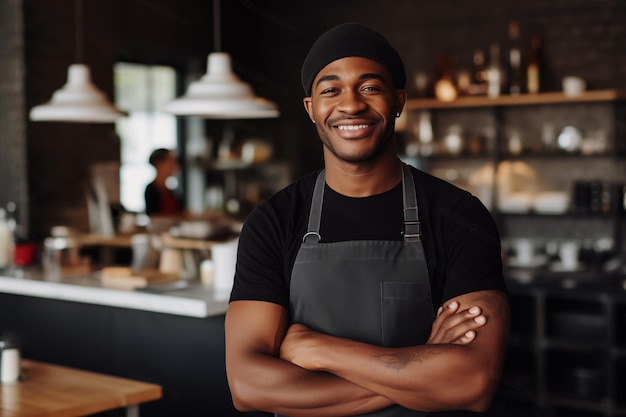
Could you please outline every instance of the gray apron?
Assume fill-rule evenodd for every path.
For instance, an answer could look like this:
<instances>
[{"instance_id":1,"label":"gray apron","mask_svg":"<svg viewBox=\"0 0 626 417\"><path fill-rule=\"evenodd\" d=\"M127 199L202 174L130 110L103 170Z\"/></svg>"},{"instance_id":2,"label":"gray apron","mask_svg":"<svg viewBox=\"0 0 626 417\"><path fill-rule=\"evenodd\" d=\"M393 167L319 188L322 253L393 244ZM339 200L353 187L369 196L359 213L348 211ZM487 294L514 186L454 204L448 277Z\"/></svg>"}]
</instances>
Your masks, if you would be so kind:
<instances>
[{"instance_id":1,"label":"gray apron","mask_svg":"<svg viewBox=\"0 0 626 417\"><path fill-rule=\"evenodd\" d=\"M346 241L320 244L321 237L319 233L325 180L325 170L319 173L315 187L307 232L299 249L292 272L290 288L290 306L292 322L302 323L320 332L380 346L399 347L425 344L435 317L428 272L423 249L415 188L412 174L409 167L403 163L402 171L404 218L404 241ZM367 415L372 416L422 416L426 414L397 406L393 406Z\"/></svg>"}]
</instances>

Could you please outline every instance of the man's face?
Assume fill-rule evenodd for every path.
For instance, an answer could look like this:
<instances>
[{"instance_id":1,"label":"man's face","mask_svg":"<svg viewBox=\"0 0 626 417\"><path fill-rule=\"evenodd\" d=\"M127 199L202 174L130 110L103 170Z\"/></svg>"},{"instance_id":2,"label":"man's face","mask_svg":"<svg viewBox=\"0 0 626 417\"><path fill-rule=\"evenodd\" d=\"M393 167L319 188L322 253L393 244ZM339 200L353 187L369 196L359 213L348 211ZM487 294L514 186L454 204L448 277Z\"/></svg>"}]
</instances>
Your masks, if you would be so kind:
<instances>
[{"instance_id":1,"label":"man's face","mask_svg":"<svg viewBox=\"0 0 626 417\"><path fill-rule=\"evenodd\" d=\"M304 98L304 105L310 117L316 124L318 133L325 147L325 154L346 162L361 162L373 160L384 150L393 145L394 122L396 113L401 111L406 99L405 90L396 90L391 74L384 66L367 58L355 57L347 57L332 62L322 69L314 79L311 97Z\"/></svg>"}]
</instances>

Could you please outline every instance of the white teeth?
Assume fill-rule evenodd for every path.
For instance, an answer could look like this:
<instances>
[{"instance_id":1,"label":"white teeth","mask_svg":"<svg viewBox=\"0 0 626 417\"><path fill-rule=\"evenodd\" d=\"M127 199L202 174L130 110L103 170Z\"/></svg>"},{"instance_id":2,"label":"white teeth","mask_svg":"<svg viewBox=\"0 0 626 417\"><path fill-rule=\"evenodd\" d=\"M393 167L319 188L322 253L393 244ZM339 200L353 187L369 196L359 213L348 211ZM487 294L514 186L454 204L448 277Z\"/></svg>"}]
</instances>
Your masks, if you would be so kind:
<instances>
[{"instance_id":1,"label":"white teeth","mask_svg":"<svg viewBox=\"0 0 626 417\"><path fill-rule=\"evenodd\" d=\"M338 128L340 130L356 130L363 129L368 127L368 125L339 125Z\"/></svg>"}]
</instances>

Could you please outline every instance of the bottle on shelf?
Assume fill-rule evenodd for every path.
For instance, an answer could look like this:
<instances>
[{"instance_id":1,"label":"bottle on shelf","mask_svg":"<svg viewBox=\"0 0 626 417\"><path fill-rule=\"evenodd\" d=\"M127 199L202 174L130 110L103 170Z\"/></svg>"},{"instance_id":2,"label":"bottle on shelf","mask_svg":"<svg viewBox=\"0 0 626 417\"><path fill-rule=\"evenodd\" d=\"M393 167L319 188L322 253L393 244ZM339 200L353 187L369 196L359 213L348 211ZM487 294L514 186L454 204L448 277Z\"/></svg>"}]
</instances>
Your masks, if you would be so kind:
<instances>
[{"instance_id":1,"label":"bottle on shelf","mask_svg":"<svg viewBox=\"0 0 626 417\"><path fill-rule=\"evenodd\" d=\"M504 76L500 59L500 45L496 43L493 43L490 48L490 59L489 66L487 70L487 96L494 98L499 96L502 92L502 85L504 80Z\"/></svg>"},{"instance_id":2,"label":"bottle on shelf","mask_svg":"<svg viewBox=\"0 0 626 417\"><path fill-rule=\"evenodd\" d=\"M540 80L541 58L541 46L542 42L540 36L534 35L531 39L530 51L529 55L528 64L526 68L526 84L527 92L531 94L539 93L540 89Z\"/></svg>"},{"instance_id":3,"label":"bottle on shelf","mask_svg":"<svg viewBox=\"0 0 626 417\"><path fill-rule=\"evenodd\" d=\"M449 57L444 53L439 53L437 60L436 79L434 87L435 97L441 101L452 101L456 99L458 95L457 87L456 87L452 73L453 73Z\"/></svg>"},{"instance_id":4,"label":"bottle on shelf","mask_svg":"<svg viewBox=\"0 0 626 417\"><path fill-rule=\"evenodd\" d=\"M8 268L11 266L12 252L13 239L11 230L8 222L6 216L6 210L0 207L0 269Z\"/></svg>"},{"instance_id":5,"label":"bottle on shelf","mask_svg":"<svg viewBox=\"0 0 626 417\"><path fill-rule=\"evenodd\" d=\"M419 151L422 156L429 156L433 154L433 139L434 137L430 111L421 111L419 118L418 128L419 140Z\"/></svg>"},{"instance_id":6,"label":"bottle on shelf","mask_svg":"<svg viewBox=\"0 0 626 417\"><path fill-rule=\"evenodd\" d=\"M18 217L17 206L14 201L9 201L6 206L6 220L8 224L15 241L22 238L22 231L18 222Z\"/></svg>"},{"instance_id":7,"label":"bottle on shelf","mask_svg":"<svg viewBox=\"0 0 626 417\"><path fill-rule=\"evenodd\" d=\"M487 71L485 54L482 49L474 49L472 57L472 62L473 66L471 83L469 87L469 94L478 96L487 94Z\"/></svg>"},{"instance_id":8,"label":"bottle on shelf","mask_svg":"<svg viewBox=\"0 0 626 417\"><path fill-rule=\"evenodd\" d=\"M511 95L518 95L522 93L523 80L522 73L522 49L520 43L520 31L518 21L510 21L508 28L509 39L508 62L507 61L509 75L508 80L508 93Z\"/></svg>"}]
</instances>

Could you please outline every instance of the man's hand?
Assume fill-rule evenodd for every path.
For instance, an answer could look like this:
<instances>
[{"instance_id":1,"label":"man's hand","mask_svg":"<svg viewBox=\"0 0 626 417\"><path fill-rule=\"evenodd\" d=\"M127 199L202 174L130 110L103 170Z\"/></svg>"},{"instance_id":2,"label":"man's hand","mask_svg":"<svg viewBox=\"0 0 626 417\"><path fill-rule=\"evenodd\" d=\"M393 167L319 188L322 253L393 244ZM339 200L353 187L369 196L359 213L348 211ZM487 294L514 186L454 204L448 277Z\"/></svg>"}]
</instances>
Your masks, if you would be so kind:
<instances>
[{"instance_id":1,"label":"man's hand","mask_svg":"<svg viewBox=\"0 0 626 417\"><path fill-rule=\"evenodd\" d=\"M439 308L436 319L433 324L429 338L425 344L444 344L448 343L464 345L468 344L474 340L476 336L476 330L486 324L486 317L481 314L481 310L478 306L474 306L466 310L458 311L460 304L456 301L452 301L445 305Z\"/></svg>"},{"instance_id":2,"label":"man's hand","mask_svg":"<svg viewBox=\"0 0 626 417\"><path fill-rule=\"evenodd\" d=\"M311 357L307 352L315 347L317 338L325 337L324 335L311 329L305 325L297 323L293 323L289 328L282 342L280 349L280 358L306 369L311 370L315 370L314 364L306 360Z\"/></svg>"}]
</instances>

